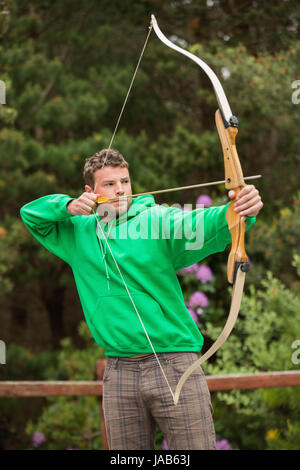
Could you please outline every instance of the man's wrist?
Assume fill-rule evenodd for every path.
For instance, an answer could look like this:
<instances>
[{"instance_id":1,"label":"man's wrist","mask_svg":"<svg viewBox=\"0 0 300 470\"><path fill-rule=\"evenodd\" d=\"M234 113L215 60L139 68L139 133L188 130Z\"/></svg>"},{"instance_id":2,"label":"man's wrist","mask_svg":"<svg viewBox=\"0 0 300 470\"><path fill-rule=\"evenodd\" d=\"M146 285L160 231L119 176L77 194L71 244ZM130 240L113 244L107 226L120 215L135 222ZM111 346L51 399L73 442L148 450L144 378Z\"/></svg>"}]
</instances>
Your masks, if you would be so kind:
<instances>
[{"instance_id":1,"label":"man's wrist","mask_svg":"<svg viewBox=\"0 0 300 470\"><path fill-rule=\"evenodd\" d=\"M72 210L72 204L75 200L73 199L69 201L66 206L67 210L68 211L70 215L74 215L73 211Z\"/></svg>"}]
</instances>

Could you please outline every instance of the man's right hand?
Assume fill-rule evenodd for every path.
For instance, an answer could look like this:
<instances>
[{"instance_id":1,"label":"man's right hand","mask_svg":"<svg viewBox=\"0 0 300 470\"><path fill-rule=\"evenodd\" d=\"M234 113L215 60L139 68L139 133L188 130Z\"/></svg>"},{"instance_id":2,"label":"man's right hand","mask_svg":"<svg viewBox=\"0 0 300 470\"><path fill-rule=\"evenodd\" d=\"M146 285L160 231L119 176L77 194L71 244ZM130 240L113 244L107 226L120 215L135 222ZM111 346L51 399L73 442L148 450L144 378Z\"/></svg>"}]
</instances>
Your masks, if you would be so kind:
<instances>
[{"instance_id":1,"label":"man's right hand","mask_svg":"<svg viewBox=\"0 0 300 470\"><path fill-rule=\"evenodd\" d=\"M94 205L96 200L101 195L97 194L88 192L84 192L80 197L76 199L71 201L67 206L67 208L68 212L72 215L89 215Z\"/></svg>"}]
</instances>

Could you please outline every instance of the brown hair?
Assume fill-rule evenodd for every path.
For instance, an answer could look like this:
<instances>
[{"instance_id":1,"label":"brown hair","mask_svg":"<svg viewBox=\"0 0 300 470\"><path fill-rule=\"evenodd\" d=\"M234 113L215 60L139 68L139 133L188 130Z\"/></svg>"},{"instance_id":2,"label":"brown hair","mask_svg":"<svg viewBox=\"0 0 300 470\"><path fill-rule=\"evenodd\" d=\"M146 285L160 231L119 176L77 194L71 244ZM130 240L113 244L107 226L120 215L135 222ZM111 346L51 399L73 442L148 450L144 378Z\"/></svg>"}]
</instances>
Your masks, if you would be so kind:
<instances>
[{"instance_id":1,"label":"brown hair","mask_svg":"<svg viewBox=\"0 0 300 470\"><path fill-rule=\"evenodd\" d=\"M129 168L129 164L124 158L122 154L118 151L113 149L103 149L92 156L86 159L83 171L83 176L85 183L91 187L95 186L94 185L94 175L95 171L104 167L105 166Z\"/></svg>"}]
</instances>

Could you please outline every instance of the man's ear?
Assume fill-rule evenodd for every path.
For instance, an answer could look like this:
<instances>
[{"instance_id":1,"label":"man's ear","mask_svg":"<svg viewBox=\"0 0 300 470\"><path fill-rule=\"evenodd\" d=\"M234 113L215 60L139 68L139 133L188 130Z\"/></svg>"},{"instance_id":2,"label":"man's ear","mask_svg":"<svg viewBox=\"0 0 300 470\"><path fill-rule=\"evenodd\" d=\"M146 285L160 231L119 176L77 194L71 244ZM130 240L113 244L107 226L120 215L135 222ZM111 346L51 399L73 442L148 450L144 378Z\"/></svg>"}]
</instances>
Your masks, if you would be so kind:
<instances>
[{"instance_id":1,"label":"man's ear","mask_svg":"<svg viewBox=\"0 0 300 470\"><path fill-rule=\"evenodd\" d=\"M89 185L85 185L85 192L86 192L92 193L93 191L93 187L92 189Z\"/></svg>"}]
</instances>

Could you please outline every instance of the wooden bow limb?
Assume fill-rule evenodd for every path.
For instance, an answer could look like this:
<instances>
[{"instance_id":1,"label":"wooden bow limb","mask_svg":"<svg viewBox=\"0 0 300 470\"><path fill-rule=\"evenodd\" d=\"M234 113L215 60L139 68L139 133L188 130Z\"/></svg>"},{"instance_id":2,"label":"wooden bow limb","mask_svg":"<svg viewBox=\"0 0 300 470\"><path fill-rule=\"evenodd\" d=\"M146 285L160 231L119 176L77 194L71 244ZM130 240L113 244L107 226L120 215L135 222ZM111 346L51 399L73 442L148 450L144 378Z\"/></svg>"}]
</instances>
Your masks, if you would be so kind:
<instances>
[{"instance_id":1,"label":"wooden bow limb","mask_svg":"<svg viewBox=\"0 0 300 470\"><path fill-rule=\"evenodd\" d=\"M180 396L181 390L184 384L189 377L196 369L213 355L225 342L229 336L236 322L239 313L242 297L246 273L242 271L240 264L237 270L235 284L234 283L230 309L226 323L221 333L217 339L207 351L196 361L189 367L181 377L176 387L174 398L174 404L177 405Z\"/></svg>"}]
</instances>

